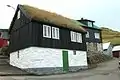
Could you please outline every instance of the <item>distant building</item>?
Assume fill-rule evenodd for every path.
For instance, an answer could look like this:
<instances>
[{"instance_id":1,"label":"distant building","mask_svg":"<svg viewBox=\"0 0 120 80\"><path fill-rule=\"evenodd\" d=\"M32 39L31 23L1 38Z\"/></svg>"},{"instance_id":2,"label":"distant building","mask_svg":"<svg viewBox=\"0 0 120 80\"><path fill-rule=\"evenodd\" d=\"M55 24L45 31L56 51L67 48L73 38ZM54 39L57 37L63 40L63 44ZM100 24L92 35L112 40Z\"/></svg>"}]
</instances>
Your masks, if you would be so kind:
<instances>
[{"instance_id":1,"label":"distant building","mask_svg":"<svg viewBox=\"0 0 120 80\"><path fill-rule=\"evenodd\" d=\"M8 40L9 38L8 33L8 29L0 29L0 48L5 47L3 46L8 46Z\"/></svg>"},{"instance_id":2,"label":"distant building","mask_svg":"<svg viewBox=\"0 0 120 80\"><path fill-rule=\"evenodd\" d=\"M112 57L113 56L112 53L113 46L112 46L111 42L106 42L108 43L103 43L103 53Z\"/></svg>"},{"instance_id":3,"label":"distant building","mask_svg":"<svg viewBox=\"0 0 120 80\"><path fill-rule=\"evenodd\" d=\"M116 46L114 46L112 51L113 55L113 57L119 58L120 56L120 45Z\"/></svg>"},{"instance_id":4,"label":"distant building","mask_svg":"<svg viewBox=\"0 0 120 80\"><path fill-rule=\"evenodd\" d=\"M97 53L98 52L102 52L103 51L102 44L101 30L100 28L93 24L96 22L91 20L81 18L81 20L76 20L83 24L84 25L80 25L82 26L86 29L87 33L86 35L86 39L87 51L90 52L88 51L92 52L90 51Z\"/></svg>"}]
</instances>

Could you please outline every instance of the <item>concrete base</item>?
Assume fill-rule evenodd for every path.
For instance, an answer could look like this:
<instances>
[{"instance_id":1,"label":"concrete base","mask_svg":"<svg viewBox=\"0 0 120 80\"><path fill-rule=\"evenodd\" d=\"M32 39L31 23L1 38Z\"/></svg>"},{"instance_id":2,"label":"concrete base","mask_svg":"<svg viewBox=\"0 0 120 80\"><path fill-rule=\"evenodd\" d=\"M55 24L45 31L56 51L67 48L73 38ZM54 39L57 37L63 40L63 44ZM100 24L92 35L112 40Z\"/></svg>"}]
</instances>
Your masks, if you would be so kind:
<instances>
[{"instance_id":1,"label":"concrete base","mask_svg":"<svg viewBox=\"0 0 120 80\"><path fill-rule=\"evenodd\" d=\"M38 75L42 75L55 74L66 73L68 72L63 71L63 68L61 67L52 67L48 68L30 68L24 69L26 72ZM88 67L86 66L81 66L83 67L77 66L78 67L74 66L76 67L69 67L69 72L76 72L88 69Z\"/></svg>"}]
</instances>

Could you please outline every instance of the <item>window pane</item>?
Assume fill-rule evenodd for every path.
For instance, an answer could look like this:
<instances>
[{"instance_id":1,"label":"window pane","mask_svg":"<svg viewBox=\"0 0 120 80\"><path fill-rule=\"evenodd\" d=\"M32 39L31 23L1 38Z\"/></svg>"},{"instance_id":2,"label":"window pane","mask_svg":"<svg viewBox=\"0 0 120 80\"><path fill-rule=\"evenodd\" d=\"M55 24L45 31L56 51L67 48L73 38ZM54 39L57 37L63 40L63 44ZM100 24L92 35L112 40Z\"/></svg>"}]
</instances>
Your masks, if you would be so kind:
<instances>
[{"instance_id":1,"label":"window pane","mask_svg":"<svg viewBox=\"0 0 120 80\"><path fill-rule=\"evenodd\" d=\"M92 27L92 22L88 22L88 27Z\"/></svg>"},{"instance_id":2,"label":"window pane","mask_svg":"<svg viewBox=\"0 0 120 80\"><path fill-rule=\"evenodd\" d=\"M48 27L44 26L44 36L47 36L47 29L46 28Z\"/></svg>"},{"instance_id":3,"label":"window pane","mask_svg":"<svg viewBox=\"0 0 120 80\"><path fill-rule=\"evenodd\" d=\"M100 34L99 33L95 33L95 37L96 39L100 39Z\"/></svg>"},{"instance_id":4,"label":"window pane","mask_svg":"<svg viewBox=\"0 0 120 80\"><path fill-rule=\"evenodd\" d=\"M48 32L47 35L50 39L51 35L51 27L49 26L47 26L48 31L47 29Z\"/></svg>"},{"instance_id":5,"label":"window pane","mask_svg":"<svg viewBox=\"0 0 120 80\"><path fill-rule=\"evenodd\" d=\"M82 35L79 33L77 33L77 42L82 43Z\"/></svg>"},{"instance_id":6,"label":"window pane","mask_svg":"<svg viewBox=\"0 0 120 80\"><path fill-rule=\"evenodd\" d=\"M76 42L76 32L71 31L71 40L72 42Z\"/></svg>"},{"instance_id":7,"label":"window pane","mask_svg":"<svg viewBox=\"0 0 120 80\"><path fill-rule=\"evenodd\" d=\"M73 34L74 34L74 40L76 43L76 39L77 37L75 31Z\"/></svg>"},{"instance_id":8,"label":"window pane","mask_svg":"<svg viewBox=\"0 0 120 80\"><path fill-rule=\"evenodd\" d=\"M59 28L56 28L56 38L59 39Z\"/></svg>"},{"instance_id":9,"label":"window pane","mask_svg":"<svg viewBox=\"0 0 120 80\"><path fill-rule=\"evenodd\" d=\"M47 35L47 26L45 25L43 25L43 37L46 37Z\"/></svg>"},{"instance_id":10,"label":"window pane","mask_svg":"<svg viewBox=\"0 0 120 80\"><path fill-rule=\"evenodd\" d=\"M89 32L87 30L86 38L89 38Z\"/></svg>"},{"instance_id":11,"label":"window pane","mask_svg":"<svg viewBox=\"0 0 120 80\"><path fill-rule=\"evenodd\" d=\"M55 38L55 29L56 28L52 27L52 37Z\"/></svg>"}]
</instances>

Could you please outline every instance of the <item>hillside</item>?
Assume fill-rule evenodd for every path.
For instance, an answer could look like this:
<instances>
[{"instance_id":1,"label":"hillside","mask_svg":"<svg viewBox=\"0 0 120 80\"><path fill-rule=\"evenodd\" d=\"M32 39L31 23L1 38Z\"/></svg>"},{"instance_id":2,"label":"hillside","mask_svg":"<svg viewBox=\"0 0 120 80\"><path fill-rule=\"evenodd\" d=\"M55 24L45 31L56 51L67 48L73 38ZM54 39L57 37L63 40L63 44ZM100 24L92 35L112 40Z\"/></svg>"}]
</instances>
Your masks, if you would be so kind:
<instances>
[{"instance_id":1,"label":"hillside","mask_svg":"<svg viewBox=\"0 0 120 80\"><path fill-rule=\"evenodd\" d=\"M120 43L120 32L116 31L113 30L108 28L102 27L102 36L103 42L112 42L113 45L119 45Z\"/></svg>"}]
</instances>

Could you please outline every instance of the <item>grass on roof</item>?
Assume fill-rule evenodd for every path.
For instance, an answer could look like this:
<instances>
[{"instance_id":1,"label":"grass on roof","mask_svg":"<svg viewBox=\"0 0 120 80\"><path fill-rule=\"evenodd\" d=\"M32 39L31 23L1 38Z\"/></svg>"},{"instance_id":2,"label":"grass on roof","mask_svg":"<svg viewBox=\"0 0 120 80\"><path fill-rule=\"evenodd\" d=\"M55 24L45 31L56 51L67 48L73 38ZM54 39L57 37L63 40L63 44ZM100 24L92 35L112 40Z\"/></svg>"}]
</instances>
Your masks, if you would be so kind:
<instances>
[{"instance_id":1,"label":"grass on roof","mask_svg":"<svg viewBox=\"0 0 120 80\"><path fill-rule=\"evenodd\" d=\"M82 31L80 32L85 32L85 30L86 29L82 28L83 27L75 23L76 21L70 19L62 16L55 13L50 12L43 10L33 7L26 5L22 5L23 8L26 12L27 13L30 15L32 19L37 21L41 21L52 24L62 27L69 28L73 30Z\"/></svg>"}]
</instances>

